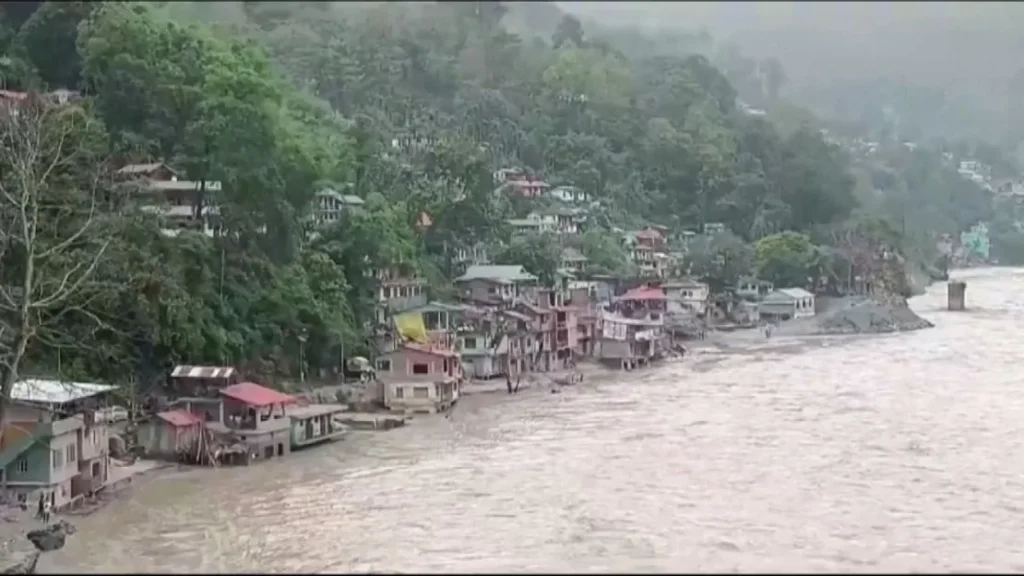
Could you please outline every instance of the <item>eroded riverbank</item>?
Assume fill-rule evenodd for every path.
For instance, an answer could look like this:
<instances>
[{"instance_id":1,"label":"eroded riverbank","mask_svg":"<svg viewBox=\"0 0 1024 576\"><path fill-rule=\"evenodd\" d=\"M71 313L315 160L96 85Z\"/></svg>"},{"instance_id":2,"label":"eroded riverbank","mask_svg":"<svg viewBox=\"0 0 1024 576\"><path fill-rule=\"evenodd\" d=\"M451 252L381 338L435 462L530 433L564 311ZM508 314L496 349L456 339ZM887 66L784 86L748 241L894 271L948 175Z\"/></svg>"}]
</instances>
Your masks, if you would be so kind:
<instances>
[{"instance_id":1,"label":"eroded riverbank","mask_svg":"<svg viewBox=\"0 0 1024 576\"><path fill-rule=\"evenodd\" d=\"M565 389L562 394L484 395L465 398L451 418L418 419L409 427L344 442L247 469L190 472L145 482L133 496L83 520L65 549L42 558L39 571L518 571L887 571L1016 570L1024 561L1016 542L1024 524L1016 505L1024 495L1020 462L1024 453L1016 343L1024 334L1024 275L1002 270L970 279L967 313L945 313L943 284L911 304L935 329L879 336L798 338L781 335L727 351L714 344L694 348L684 361Z\"/></svg>"}]
</instances>

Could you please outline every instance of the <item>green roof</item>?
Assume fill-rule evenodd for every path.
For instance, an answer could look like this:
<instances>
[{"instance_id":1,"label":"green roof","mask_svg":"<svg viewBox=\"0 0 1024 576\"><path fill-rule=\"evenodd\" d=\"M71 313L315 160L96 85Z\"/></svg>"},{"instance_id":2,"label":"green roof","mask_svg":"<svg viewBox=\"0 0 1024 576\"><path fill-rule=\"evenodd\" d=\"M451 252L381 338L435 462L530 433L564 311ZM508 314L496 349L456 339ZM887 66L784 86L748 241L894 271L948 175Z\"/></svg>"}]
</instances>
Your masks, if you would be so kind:
<instances>
[{"instance_id":1,"label":"green roof","mask_svg":"<svg viewBox=\"0 0 1024 576\"><path fill-rule=\"evenodd\" d=\"M462 282L474 280L488 280L500 282L532 282L537 280L537 277L526 271L522 265L472 265L467 269L466 273L456 279L456 282Z\"/></svg>"}]
</instances>

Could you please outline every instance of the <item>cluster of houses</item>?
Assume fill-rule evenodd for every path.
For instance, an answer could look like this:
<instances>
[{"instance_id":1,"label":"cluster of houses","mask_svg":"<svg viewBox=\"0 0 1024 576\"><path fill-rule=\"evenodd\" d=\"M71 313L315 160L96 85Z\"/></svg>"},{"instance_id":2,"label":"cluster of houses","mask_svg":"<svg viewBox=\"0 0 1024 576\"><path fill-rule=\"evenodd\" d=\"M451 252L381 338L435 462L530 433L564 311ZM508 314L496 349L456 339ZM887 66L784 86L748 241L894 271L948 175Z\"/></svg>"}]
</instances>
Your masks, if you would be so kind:
<instances>
[{"instance_id":1,"label":"cluster of houses","mask_svg":"<svg viewBox=\"0 0 1024 576\"><path fill-rule=\"evenodd\" d=\"M204 465L243 464L285 456L293 451L344 436L348 428L341 418L347 407L335 404L315 404L239 378L237 370L227 367L177 366L171 374L168 395L175 399L153 407L133 427L134 451L149 458ZM109 417L119 400L115 386L39 379L28 379L17 382L12 389L10 411L0 438L0 497L9 502L35 503L42 496L57 510L74 506L128 475L111 461L125 456L123 434L133 429Z\"/></svg>"}]
</instances>

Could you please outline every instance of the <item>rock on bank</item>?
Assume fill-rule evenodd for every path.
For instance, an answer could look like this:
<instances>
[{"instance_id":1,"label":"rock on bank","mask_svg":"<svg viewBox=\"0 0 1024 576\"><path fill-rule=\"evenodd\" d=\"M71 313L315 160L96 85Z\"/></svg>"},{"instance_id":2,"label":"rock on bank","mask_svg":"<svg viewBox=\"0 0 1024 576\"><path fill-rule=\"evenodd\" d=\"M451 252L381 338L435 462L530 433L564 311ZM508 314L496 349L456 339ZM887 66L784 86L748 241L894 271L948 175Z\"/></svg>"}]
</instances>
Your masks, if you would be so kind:
<instances>
[{"instance_id":1,"label":"rock on bank","mask_svg":"<svg viewBox=\"0 0 1024 576\"><path fill-rule=\"evenodd\" d=\"M67 537L75 533L75 527L66 521L62 520L40 529L31 531L26 534L19 527L21 523L3 517L0 521L8 521L5 537L0 542L0 574L34 574L40 553L56 550L63 547Z\"/></svg>"},{"instance_id":2,"label":"rock on bank","mask_svg":"<svg viewBox=\"0 0 1024 576\"><path fill-rule=\"evenodd\" d=\"M864 298L855 300L850 300L816 317L813 328L814 333L822 335L857 334L878 334L917 330L932 327L932 323L922 318L907 306L906 301L901 298L891 299L887 301Z\"/></svg>"}]
</instances>

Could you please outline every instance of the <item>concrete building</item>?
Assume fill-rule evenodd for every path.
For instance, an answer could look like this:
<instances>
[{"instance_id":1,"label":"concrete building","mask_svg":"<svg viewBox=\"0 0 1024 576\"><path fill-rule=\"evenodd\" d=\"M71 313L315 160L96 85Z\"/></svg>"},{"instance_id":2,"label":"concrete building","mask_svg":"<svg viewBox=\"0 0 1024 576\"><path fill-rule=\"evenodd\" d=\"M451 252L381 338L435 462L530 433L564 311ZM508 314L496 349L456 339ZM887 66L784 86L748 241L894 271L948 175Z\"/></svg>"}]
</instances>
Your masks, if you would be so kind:
<instances>
[{"instance_id":1,"label":"concrete building","mask_svg":"<svg viewBox=\"0 0 1024 576\"><path fill-rule=\"evenodd\" d=\"M417 344L407 343L378 361L378 377L382 382L385 408L397 411L412 411L435 412L446 410L459 399L459 384L463 376L460 358L458 353L446 348L435 348Z\"/></svg>"},{"instance_id":2,"label":"concrete building","mask_svg":"<svg viewBox=\"0 0 1024 576\"><path fill-rule=\"evenodd\" d=\"M126 165L115 172L115 177L119 182L119 187L142 204L142 209L160 215L166 224L162 231L167 235L174 236L185 230L197 231L211 237L222 230L219 208L214 200L214 195L221 191L221 183L216 181L190 181L162 162L155 163Z\"/></svg>"},{"instance_id":3,"label":"concrete building","mask_svg":"<svg viewBox=\"0 0 1024 576\"><path fill-rule=\"evenodd\" d=\"M584 190L574 186L559 186L550 190L548 196L563 203L570 204L588 204L590 201L590 195Z\"/></svg>"},{"instance_id":4,"label":"concrete building","mask_svg":"<svg viewBox=\"0 0 1024 576\"><path fill-rule=\"evenodd\" d=\"M510 306L516 299L526 295L531 288L537 284L537 277L527 272L522 265L475 265L469 267L463 275L455 279L455 284L463 299L476 303L493 306Z\"/></svg>"},{"instance_id":5,"label":"concrete building","mask_svg":"<svg viewBox=\"0 0 1024 576\"><path fill-rule=\"evenodd\" d=\"M581 274L585 271L588 261L587 257L578 249L571 247L567 247L562 250L560 257L560 267L569 271L575 274Z\"/></svg>"},{"instance_id":6,"label":"concrete building","mask_svg":"<svg viewBox=\"0 0 1024 576\"><path fill-rule=\"evenodd\" d=\"M251 382L242 382L220 390L221 400L219 418L205 422L205 428L226 443L241 444L247 450L249 461L285 456L290 452L291 444L290 432L291 422L287 414L287 407L295 404L295 398Z\"/></svg>"},{"instance_id":7,"label":"concrete building","mask_svg":"<svg viewBox=\"0 0 1024 576\"><path fill-rule=\"evenodd\" d=\"M8 498L35 501L41 493L56 510L70 505L105 485L109 476L109 432L106 424L96 419L97 410L110 403L110 394L115 388L108 385L37 379L27 379L15 383L12 390L9 416L0 441L0 489Z\"/></svg>"},{"instance_id":8,"label":"concrete building","mask_svg":"<svg viewBox=\"0 0 1024 576\"><path fill-rule=\"evenodd\" d=\"M665 333L665 318L667 307L667 297L663 289L645 285L630 290L615 300L611 308L602 315L597 355L603 362L629 370L648 363L667 348Z\"/></svg>"},{"instance_id":9,"label":"concrete building","mask_svg":"<svg viewBox=\"0 0 1024 576\"><path fill-rule=\"evenodd\" d=\"M739 278L735 289L736 296L743 300L758 302L766 295L774 290L774 286L771 282L759 280L749 276Z\"/></svg>"},{"instance_id":10,"label":"concrete building","mask_svg":"<svg viewBox=\"0 0 1024 576\"><path fill-rule=\"evenodd\" d=\"M345 211L360 208L366 203L357 196L349 194L343 194L333 189L326 188L315 193L311 214L313 221L318 225L328 225L341 219L342 215Z\"/></svg>"},{"instance_id":11,"label":"concrete building","mask_svg":"<svg viewBox=\"0 0 1024 576\"><path fill-rule=\"evenodd\" d=\"M787 320L815 316L815 295L801 288L785 288L776 290L765 296L760 305L760 319Z\"/></svg>"},{"instance_id":12,"label":"concrete building","mask_svg":"<svg viewBox=\"0 0 1024 576\"><path fill-rule=\"evenodd\" d=\"M689 314L704 317L706 313L710 298L710 288L706 283L691 279L680 279L664 282L662 286L666 294L666 312L671 315L685 315Z\"/></svg>"}]
</instances>

